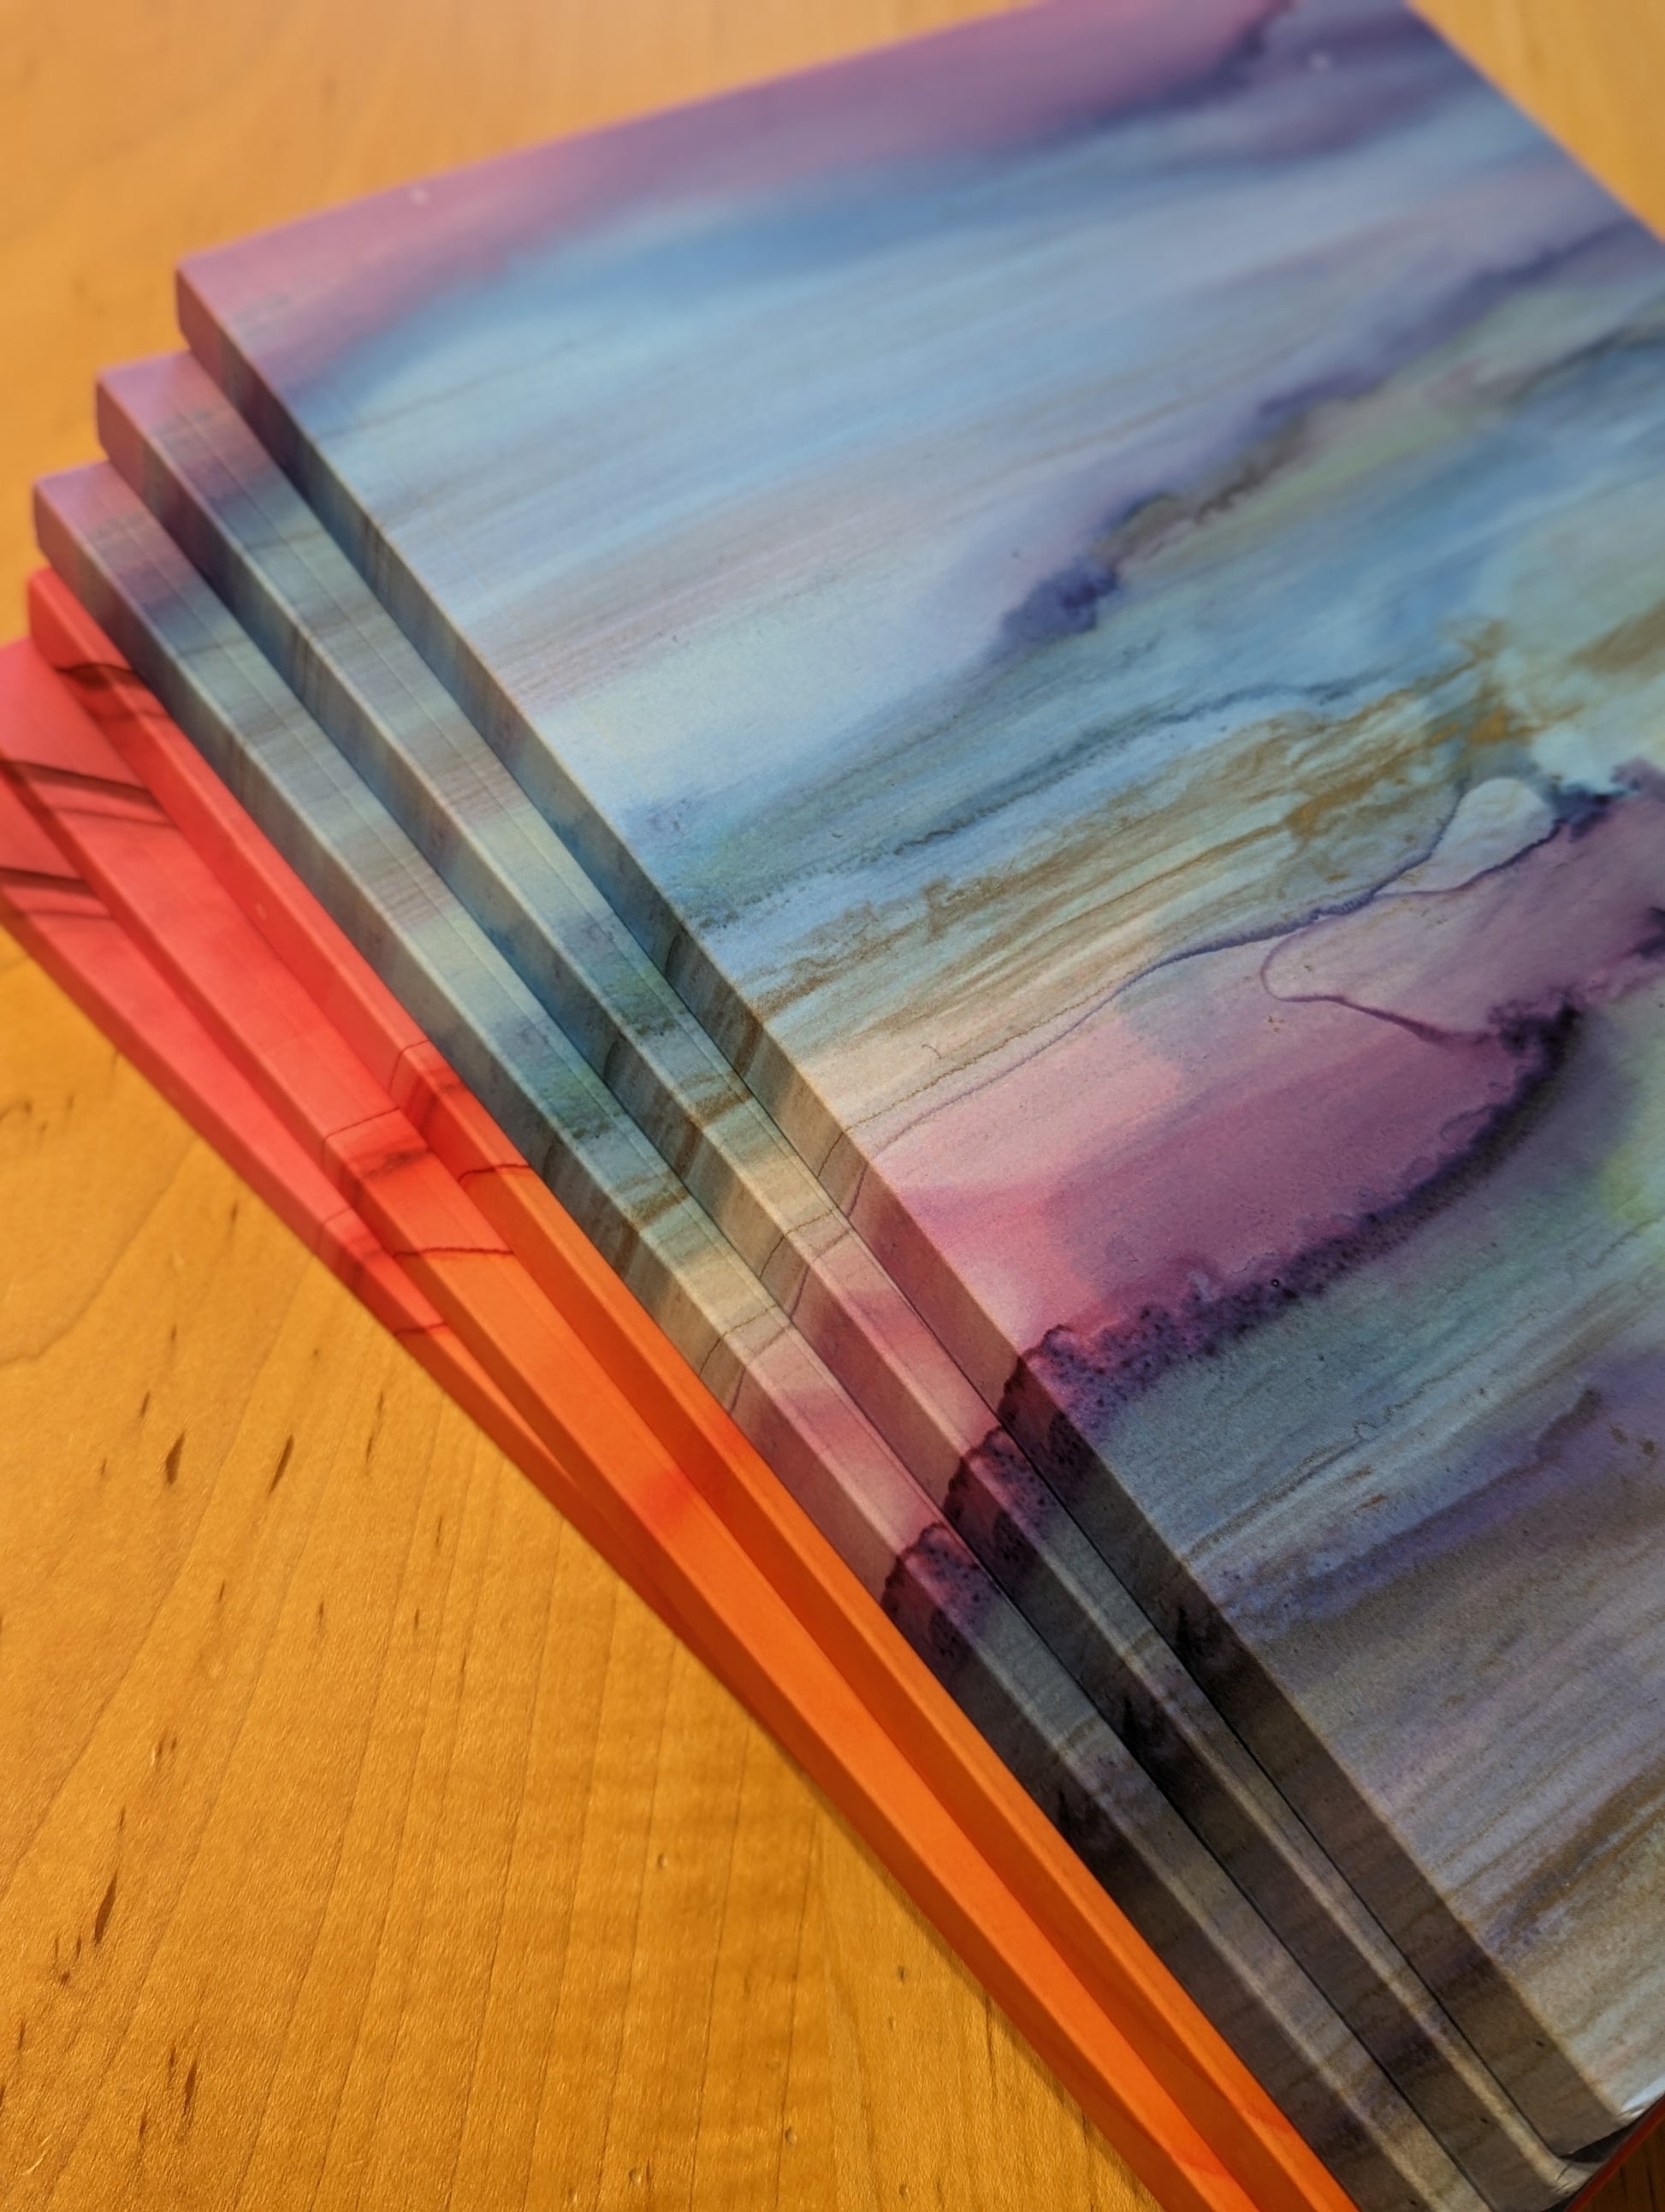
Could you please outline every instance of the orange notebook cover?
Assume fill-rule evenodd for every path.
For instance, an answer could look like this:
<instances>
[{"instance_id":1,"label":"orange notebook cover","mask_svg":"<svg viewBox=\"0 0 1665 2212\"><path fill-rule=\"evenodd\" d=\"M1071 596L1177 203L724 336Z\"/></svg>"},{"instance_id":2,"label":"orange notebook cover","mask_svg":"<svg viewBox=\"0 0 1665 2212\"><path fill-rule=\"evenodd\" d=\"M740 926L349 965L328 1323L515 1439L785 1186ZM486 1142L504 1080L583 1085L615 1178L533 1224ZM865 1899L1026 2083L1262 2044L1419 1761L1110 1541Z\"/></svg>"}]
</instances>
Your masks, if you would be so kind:
<instances>
[{"instance_id":1,"label":"orange notebook cover","mask_svg":"<svg viewBox=\"0 0 1665 2212\"><path fill-rule=\"evenodd\" d=\"M260 953L289 1011L290 1068L313 1061L309 1106L242 1085L237 1117L173 1076L176 1103L262 1187L285 1186L284 1212L306 1233L330 1197L372 1224L409 1285L457 1328L423 1329L423 1355L501 1443L803 1762L1167 2205L1346 2206L1338 2185L860 1589L679 1358L61 586L39 579L30 599L38 653L15 647L4 659L3 746L15 771L62 800L79 775L94 819L185 836L240 914L239 974ZM64 930L54 940L13 884L7 908L58 974L78 973ZM235 1075L226 1051L150 961L140 963L207 1047L198 1062ZM108 740L101 769L88 769L100 737L46 671L43 652ZM97 909L83 879L73 897Z\"/></svg>"}]
</instances>

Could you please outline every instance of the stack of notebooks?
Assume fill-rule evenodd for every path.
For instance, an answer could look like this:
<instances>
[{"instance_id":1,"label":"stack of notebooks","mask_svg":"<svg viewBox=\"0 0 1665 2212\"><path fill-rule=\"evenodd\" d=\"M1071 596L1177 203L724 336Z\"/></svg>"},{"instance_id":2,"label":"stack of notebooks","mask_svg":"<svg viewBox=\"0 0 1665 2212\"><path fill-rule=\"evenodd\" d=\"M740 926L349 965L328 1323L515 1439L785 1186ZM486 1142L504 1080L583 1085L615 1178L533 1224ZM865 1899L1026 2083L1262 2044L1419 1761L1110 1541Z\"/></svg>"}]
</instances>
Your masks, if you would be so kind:
<instances>
[{"instance_id":1,"label":"stack of notebooks","mask_svg":"<svg viewBox=\"0 0 1665 2212\"><path fill-rule=\"evenodd\" d=\"M99 393L104 461L41 484L32 638L4 660L0 891L10 926L805 1762L1174 2212L1540 2212L1584 2188L1665 2087L1665 251L1395 0L1059 0L869 58L408 188L201 258L181 273L184 353L112 372Z\"/></svg>"}]
</instances>

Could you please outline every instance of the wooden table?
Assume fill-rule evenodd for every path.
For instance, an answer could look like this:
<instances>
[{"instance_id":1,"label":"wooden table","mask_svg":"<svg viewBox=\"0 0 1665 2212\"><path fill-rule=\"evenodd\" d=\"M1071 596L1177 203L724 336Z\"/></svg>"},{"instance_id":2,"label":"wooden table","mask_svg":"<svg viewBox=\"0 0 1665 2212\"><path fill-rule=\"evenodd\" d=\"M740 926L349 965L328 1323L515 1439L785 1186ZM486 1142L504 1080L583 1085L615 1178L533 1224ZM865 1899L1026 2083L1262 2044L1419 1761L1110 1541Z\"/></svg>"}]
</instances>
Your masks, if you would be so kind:
<instances>
[{"instance_id":1,"label":"wooden table","mask_svg":"<svg viewBox=\"0 0 1665 2212\"><path fill-rule=\"evenodd\" d=\"M802 1776L5 939L0 938L0 2204L6 2206L708 2206L1130 2207L1143 2192ZM970 0L7 0L0 109L0 635L20 628L31 477L94 451L89 387L99 365L173 343L169 270L183 252L401 177L973 12ZM1665 222L1665 0L1438 0L1431 11L1638 207ZM1603 2212L1655 2203L1665 2155L1623 2176Z\"/></svg>"}]
</instances>

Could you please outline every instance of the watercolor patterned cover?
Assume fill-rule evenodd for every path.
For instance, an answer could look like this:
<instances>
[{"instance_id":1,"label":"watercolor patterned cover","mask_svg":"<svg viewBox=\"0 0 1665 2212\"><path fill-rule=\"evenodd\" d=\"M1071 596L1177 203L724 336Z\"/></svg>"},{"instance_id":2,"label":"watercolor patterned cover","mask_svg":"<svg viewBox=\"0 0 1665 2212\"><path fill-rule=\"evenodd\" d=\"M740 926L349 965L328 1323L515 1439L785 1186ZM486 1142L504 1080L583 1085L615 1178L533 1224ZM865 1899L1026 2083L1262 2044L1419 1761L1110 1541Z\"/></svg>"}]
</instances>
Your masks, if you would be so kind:
<instances>
[{"instance_id":1,"label":"watercolor patterned cover","mask_svg":"<svg viewBox=\"0 0 1665 2212\"><path fill-rule=\"evenodd\" d=\"M1658 248L1412 19L1373 0L1288 7L1058 5L787 86L413 189L197 263L185 289L191 340L804 1156L988 1396L1552 2141L1571 2149L1638 2112L1660 2087L1658 1475L1658 786L1664 267Z\"/></svg>"},{"instance_id":2,"label":"watercolor patterned cover","mask_svg":"<svg viewBox=\"0 0 1665 2212\"><path fill-rule=\"evenodd\" d=\"M190 361L176 356L112 373L100 391L100 423L112 459L223 598L483 931L689 1182L720 1226L730 1227L726 1204L747 1172L744 1120L730 1112L699 1131L720 1175L694 1184L690 1105L674 1115L678 1069L702 1069L714 1050L635 944L572 877L546 827L243 424ZM942 1497L943 1469L915 1468L989 1572L1030 1620L1139 1761L1480 2185L1503 2202L1564 2189L1571 2179L1525 2125L1447 2015L1346 1887L1067 1517L1034 1511L1035 1478L1007 1450L969 1457ZM862 1395L866 1340L854 1329L827 1331L838 1300L813 1304L800 1293L792 1309L798 1326ZM644 1114L642 1073L658 1070L661 1103ZM744 1217L730 1237L743 1253Z\"/></svg>"},{"instance_id":3,"label":"watercolor patterned cover","mask_svg":"<svg viewBox=\"0 0 1665 2212\"><path fill-rule=\"evenodd\" d=\"M413 188L197 261L184 283L190 340L649 951L1551 2140L1571 2149L1635 2116L1665 2081L1662 1694L1660 1018L1665 253L1416 21L1384 0L1152 7L1058 4L732 100Z\"/></svg>"}]
</instances>

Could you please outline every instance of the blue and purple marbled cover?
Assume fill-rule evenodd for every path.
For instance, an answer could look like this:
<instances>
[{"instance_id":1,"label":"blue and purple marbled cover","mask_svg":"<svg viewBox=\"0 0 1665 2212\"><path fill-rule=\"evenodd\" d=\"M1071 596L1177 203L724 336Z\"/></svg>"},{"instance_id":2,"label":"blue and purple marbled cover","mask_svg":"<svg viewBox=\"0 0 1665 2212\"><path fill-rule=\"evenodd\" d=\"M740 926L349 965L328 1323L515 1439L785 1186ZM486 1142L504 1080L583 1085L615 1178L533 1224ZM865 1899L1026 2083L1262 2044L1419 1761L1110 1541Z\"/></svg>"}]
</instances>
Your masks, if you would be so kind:
<instances>
[{"instance_id":1,"label":"blue and purple marbled cover","mask_svg":"<svg viewBox=\"0 0 1665 2212\"><path fill-rule=\"evenodd\" d=\"M1383 0L1059 4L1019 18L371 202L194 263L185 293L191 341L896 1278L993 1401L1546 2132L1567 2149L1633 2115L1665 2085L1665 1516L1660 1290L1665 1267L1665 252L1411 17Z\"/></svg>"}]
</instances>

